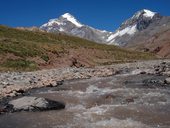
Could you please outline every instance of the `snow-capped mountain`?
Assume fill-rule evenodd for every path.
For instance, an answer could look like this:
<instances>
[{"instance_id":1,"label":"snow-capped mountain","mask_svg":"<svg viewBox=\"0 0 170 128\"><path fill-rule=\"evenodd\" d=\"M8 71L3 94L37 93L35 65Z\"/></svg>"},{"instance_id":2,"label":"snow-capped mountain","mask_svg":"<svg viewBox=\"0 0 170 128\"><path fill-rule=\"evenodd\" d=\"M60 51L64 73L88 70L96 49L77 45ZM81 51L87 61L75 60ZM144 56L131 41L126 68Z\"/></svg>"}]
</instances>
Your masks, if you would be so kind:
<instances>
[{"instance_id":1,"label":"snow-capped mountain","mask_svg":"<svg viewBox=\"0 0 170 128\"><path fill-rule=\"evenodd\" d=\"M76 20L71 14L67 13L65 13L65 14L61 16L57 19L53 19L49 20L49 22L45 24L40 27L42 29L44 29L49 32L67 32L69 29L80 28L83 26L85 25L83 25Z\"/></svg>"},{"instance_id":2,"label":"snow-capped mountain","mask_svg":"<svg viewBox=\"0 0 170 128\"><path fill-rule=\"evenodd\" d=\"M40 29L45 30L48 32L52 32L56 33L57 32L62 32L71 35L76 36L90 40L101 43L107 43L106 41L108 38L112 33L113 32L102 31L91 27L80 23L75 17L68 13L65 13L65 14L61 16L58 18L49 20L49 22L41 26Z\"/></svg>"},{"instance_id":3,"label":"snow-capped mountain","mask_svg":"<svg viewBox=\"0 0 170 128\"><path fill-rule=\"evenodd\" d=\"M122 24L116 32L110 36L108 40L111 43L109 44L113 44L113 42L121 46L123 46L127 44L137 33L139 33L145 29L147 29L152 23L157 21L161 19L163 17L158 14L158 13L150 11L151 10L149 10L145 9L141 10L136 13L130 18L123 23Z\"/></svg>"},{"instance_id":4,"label":"snow-capped mountain","mask_svg":"<svg viewBox=\"0 0 170 128\"><path fill-rule=\"evenodd\" d=\"M90 40L97 42L102 43L113 45L125 46L127 44L138 34L145 30L154 23L160 21L163 17L158 14L160 13L153 12L149 10L145 9L143 9L134 14L134 15L123 23L122 24L115 32L110 32L102 30L99 30L83 24L78 21L75 17L68 13L67 13L63 15L58 18L49 20L50 21L39 28L48 32L62 32L71 35L76 36Z\"/></svg>"}]
</instances>

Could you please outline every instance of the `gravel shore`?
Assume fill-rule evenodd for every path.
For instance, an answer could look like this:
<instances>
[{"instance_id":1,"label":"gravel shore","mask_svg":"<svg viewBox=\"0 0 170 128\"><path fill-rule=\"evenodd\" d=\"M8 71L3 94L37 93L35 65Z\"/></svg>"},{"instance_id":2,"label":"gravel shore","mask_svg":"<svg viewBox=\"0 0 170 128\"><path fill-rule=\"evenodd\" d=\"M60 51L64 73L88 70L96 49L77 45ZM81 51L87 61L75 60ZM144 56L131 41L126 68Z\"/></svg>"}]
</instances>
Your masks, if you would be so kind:
<instances>
[{"instance_id":1,"label":"gravel shore","mask_svg":"<svg viewBox=\"0 0 170 128\"><path fill-rule=\"evenodd\" d=\"M47 87L54 87L60 85L63 81L67 80L78 79L87 79L93 77L104 77L119 74L126 74L126 72L130 72L133 74L138 74L142 73L151 74L170 75L170 60L151 60L149 61L139 61L132 63L117 64L106 66L100 66L93 68L71 68L71 67L59 69L54 69L44 70L32 72L10 72L0 73L0 98L7 97L13 97L19 95L21 95L26 91L30 89L36 88Z\"/></svg>"}]
</instances>

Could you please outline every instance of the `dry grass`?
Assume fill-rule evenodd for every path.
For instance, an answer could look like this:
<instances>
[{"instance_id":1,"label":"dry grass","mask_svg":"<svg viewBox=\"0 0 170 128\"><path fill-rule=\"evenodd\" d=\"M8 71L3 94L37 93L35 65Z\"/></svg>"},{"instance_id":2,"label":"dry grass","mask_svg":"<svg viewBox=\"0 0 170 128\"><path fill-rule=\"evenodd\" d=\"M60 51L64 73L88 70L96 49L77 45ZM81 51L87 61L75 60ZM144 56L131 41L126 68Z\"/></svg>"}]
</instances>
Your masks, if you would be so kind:
<instances>
[{"instance_id":1,"label":"dry grass","mask_svg":"<svg viewBox=\"0 0 170 128\"><path fill-rule=\"evenodd\" d=\"M82 59L76 56L81 55L81 53L80 49L85 49L85 51L87 51L82 53L84 58L87 59L88 63L93 63L93 65L99 65L115 63L120 62L124 62L142 59L151 59L155 57L151 54L139 52L126 50L115 46L106 45L102 44L98 44L94 42L76 37L69 36L62 34L54 34L42 32L33 32L24 30L20 30L3 26L0 26L0 55L4 56L10 53L17 57L18 57L22 58L20 59L9 58L5 60L3 57L3 60L5 61L1 61L0 71L1 70L9 70L7 69L14 70L36 70L43 66L38 63L35 61L31 61L28 59L38 57L44 60L44 64L47 66L52 64L49 62L53 62L54 68L57 61L55 62L54 62L53 58L58 58L58 60L62 57L65 57L67 60L67 57L71 56L80 59ZM72 50L78 51L72 55L70 55L70 50L74 51ZM93 52L91 51L97 51L96 53L92 54L89 52Z\"/></svg>"}]
</instances>

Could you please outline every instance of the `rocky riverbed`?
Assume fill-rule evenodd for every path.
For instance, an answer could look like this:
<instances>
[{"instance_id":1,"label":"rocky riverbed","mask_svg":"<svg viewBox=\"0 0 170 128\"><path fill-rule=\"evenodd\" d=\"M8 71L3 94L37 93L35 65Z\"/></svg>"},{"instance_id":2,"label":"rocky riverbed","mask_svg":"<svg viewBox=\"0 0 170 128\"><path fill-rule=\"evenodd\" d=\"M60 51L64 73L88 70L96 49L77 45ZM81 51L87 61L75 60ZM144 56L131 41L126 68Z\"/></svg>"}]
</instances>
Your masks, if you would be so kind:
<instances>
[{"instance_id":1,"label":"rocky riverbed","mask_svg":"<svg viewBox=\"0 0 170 128\"><path fill-rule=\"evenodd\" d=\"M111 65L85 69L86 68L74 68L56 69L24 73L0 73L1 87L1 97L6 99L1 99L1 106L2 108L13 103L11 108L2 111L1 113L8 113L0 115L0 123L2 128L57 128L169 128L170 124L170 110L169 112L170 102L169 98L170 96L170 60L156 60L152 61L145 61L132 63ZM27 108L34 108L48 106L48 101L53 101L53 103L60 103L54 105L63 105L61 110L40 111L33 112L22 109L17 109L23 107L22 103L27 105ZM14 113L10 113L10 109L15 109ZM22 104L18 108L18 102ZM34 102L30 104L31 98Z\"/></svg>"},{"instance_id":2,"label":"rocky riverbed","mask_svg":"<svg viewBox=\"0 0 170 128\"><path fill-rule=\"evenodd\" d=\"M154 60L152 61L141 61L133 63L119 64L112 65L108 66L102 66L91 68L69 68L55 69L45 70L33 72L5 72L0 73L0 99L4 97L11 97L21 95L26 91L30 89L36 88L47 87L54 87L59 85L63 83L63 81L75 79L88 79L94 77L105 77L114 75L119 74L131 73L134 74L143 73L141 72L148 74L159 74L170 75L169 66L170 60Z\"/></svg>"}]
</instances>

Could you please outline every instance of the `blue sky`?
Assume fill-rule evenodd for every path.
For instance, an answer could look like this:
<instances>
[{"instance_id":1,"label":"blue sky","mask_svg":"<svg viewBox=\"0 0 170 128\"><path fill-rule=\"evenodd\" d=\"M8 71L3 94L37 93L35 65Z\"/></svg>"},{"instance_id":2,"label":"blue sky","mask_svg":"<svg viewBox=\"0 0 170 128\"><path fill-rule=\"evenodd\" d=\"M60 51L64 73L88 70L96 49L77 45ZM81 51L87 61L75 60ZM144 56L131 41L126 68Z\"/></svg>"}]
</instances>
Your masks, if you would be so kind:
<instances>
[{"instance_id":1,"label":"blue sky","mask_svg":"<svg viewBox=\"0 0 170 128\"><path fill-rule=\"evenodd\" d=\"M161 13L161 14L166 16L170 16L170 0L0 0L1 3L0 8L0 24L7 25L12 27L23 26L27 27L30 26L39 26L46 22L50 19L52 18L56 18L65 13L68 12L75 16L81 23L89 25L96 28L111 31L113 31L118 28L123 21L130 17L137 11L145 8L154 11Z\"/></svg>"}]
</instances>

